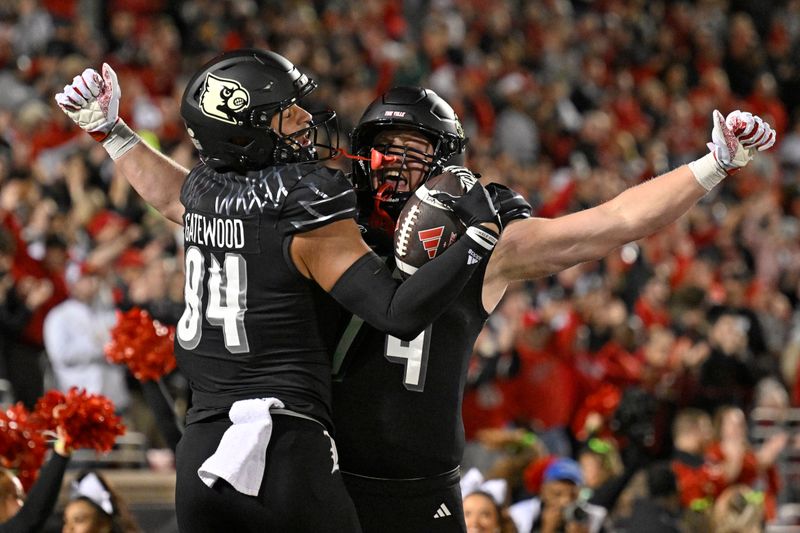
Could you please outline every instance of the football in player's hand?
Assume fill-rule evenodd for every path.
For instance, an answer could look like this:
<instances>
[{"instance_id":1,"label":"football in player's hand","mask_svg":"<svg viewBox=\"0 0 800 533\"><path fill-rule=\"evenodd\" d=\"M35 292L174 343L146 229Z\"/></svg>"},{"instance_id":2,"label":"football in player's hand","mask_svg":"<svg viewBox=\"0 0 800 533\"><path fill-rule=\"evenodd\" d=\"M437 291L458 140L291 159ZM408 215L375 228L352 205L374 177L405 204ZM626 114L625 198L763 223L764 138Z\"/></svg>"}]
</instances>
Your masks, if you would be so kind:
<instances>
[{"instance_id":1,"label":"football in player's hand","mask_svg":"<svg viewBox=\"0 0 800 533\"><path fill-rule=\"evenodd\" d=\"M472 187L475 177L468 173L445 172L429 179L419 187L406 203L401 212L394 234L394 253L397 266L404 278L408 277L427 262L441 254L467 230L450 208L434 198L434 193L445 192L453 196L460 197Z\"/></svg>"}]
</instances>

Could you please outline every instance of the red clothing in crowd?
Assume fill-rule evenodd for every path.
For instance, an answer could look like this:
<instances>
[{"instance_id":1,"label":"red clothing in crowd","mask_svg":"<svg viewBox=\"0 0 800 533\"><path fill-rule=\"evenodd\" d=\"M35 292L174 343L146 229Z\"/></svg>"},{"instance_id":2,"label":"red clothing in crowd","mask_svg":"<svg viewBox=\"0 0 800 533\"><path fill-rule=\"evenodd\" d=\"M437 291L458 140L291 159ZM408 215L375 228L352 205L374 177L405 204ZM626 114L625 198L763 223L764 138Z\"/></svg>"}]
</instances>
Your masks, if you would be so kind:
<instances>
[{"instance_id":1,"label":"red clothing in crowd","mask_svg":"<svg viewBox=\"0 0 800 533\"><path fill-rule=\"evenodd\" d=\"M678 452L671 465L676 478L681 505L686 508L690 508L693 502L704 500L710 503L716 495L722 492L726 485L724 481L721 469L705 462L700 458Z\"/></svg>"},{"instance_id":2,"label":"red clothing in crowd","mask_svg":"<svg viewBox=\"0 0 800 533\"><path fill-rule=\"evenodd\" d=\"M763 474L766 484L765 491L765 513L768 520L775 518L777 507L777 496L780 484L778 474L775 467L771 466L759 473L758 462L754 451L749 449L745 452L742 462L741 469L737 478L728 482L728 486L739 484L743 484L755 488L759 479ZM720 442L715 442L710 447L706 454L706 462L715 465L719 465L725 462L725 455L722 449ZM722 491L721 489L715 496L719 496Z\"/></svg>"},{"instance_id":3,"label":"red clothing in crowd","mask_svg":"<svg viewBox=\"0 0 800 533\"><path fill-rule=\"evenodd\" d=\"M35 310L21 335L22 340L38 347L43 347L43 323L46 315L54 307L68 298L69 294L65 279L61 273L49 272L41 262L34 259L27 253L27 245L21 237L21 231L18 223L10 213L0 214L0 224L12 233L16 242L16 250L11 273L17 283L29 277L39 280L47 280L52 284L53 292L50 298Z\"/></svg>"},{"instance_id":4,"label":"red clothing in crowd","mask_svg":"<svg viewBox=\"0 0 800 533\"><path fill-rule=\"evenodd\" d=\"M565 427L569 425L578 402L578 381L577 373L571 358L563 358L549 351L534 350L524 346L517 347L521 359L520 373L514 381L514 403L516 411L520 417L528 421L537 429L544 430L556 427Z\"/></svg>"},{"instance_id":5,"label":"red clothing in crowd","mask_svg":"<svg viewBox=\"0 0 800 533\"><path fill-rule=\"evenodd\" d=\"M43 151L61 146L68 141L81 133L81 131L62 122L54 120L42 124L35 132L31 138L30 142L31 148L31 160L35 159Z\"/></svg>"},{"instance_id":6,"label":"red clothing in crowd","mask_svg":"<svg viewBox=\"0 0 800 533\"><path fill-rule=\"evenodd\" d=\"M668 310L665 308L658 308L653 306L641 297L637 299L634 308L634 312L642 321L645 327L648 328L653 325L669 326L671 319Z\"/></svg>"},{"instance_id":7,"label":"red clothing in crowd","mask_svg":"<svg viewBox=\"0 0 800 533\"><path fill-rule=\"evenodd\" d=\"M42 0L41 5L50 13L55 17L66 21L74 19L76 15L78 0Z\"/></svg>"},{"instance_id":8,"label":"red clothing in crowd","mask_svg":"<svg viewBox=\"0 0 800 533\"><path fill-rule=\"evenodd\" d=\"M466 440L475 440L478 430L490 428L504 428L513 422L513 414L511 386L509 381L498 379L475 388L469 389L464 394L462 406L462 414Z\"/></svg>"}]
</instances>

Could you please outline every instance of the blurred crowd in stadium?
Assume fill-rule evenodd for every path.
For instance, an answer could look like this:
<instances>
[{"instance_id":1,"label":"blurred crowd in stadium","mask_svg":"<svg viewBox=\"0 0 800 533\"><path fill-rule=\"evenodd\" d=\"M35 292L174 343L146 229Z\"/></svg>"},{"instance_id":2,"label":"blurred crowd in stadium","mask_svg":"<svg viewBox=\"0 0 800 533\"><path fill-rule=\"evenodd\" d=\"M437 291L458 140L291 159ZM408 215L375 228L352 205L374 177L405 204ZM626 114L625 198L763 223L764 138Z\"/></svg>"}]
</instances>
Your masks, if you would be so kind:
<instances>
[{"instance_id":1,"label":"blurred crowd in stadium","mask_svg":"<svg viewBox=\"0 0 800 533\"><path fill-rule=\"evenodd\" d=\"M123 91L121 116L148 141L190 169L195 157L177 111L187 76L218 51L244 47L268 48L281 53L322 83L313 100L336 109L345 135L374 96L398 83L431 86L456 109L470 138L468 167L525 194L539 217L552 217L596 204L637 183L696 158L708 135L711 110L745 109L766 119L778 133L778 145L709 195L678 223L601 261L577 266L555 277L513 287L478 339L463 408L469 445L464 465L508 482L503 506L542 493L542 509L554 509L590 530L569 503L575 500L604 508L621 531L643 531L640 520L664 515L665 528L685 524L698 531L756 531L767 520L780 523L800 499L800 200L800 1L507 0L311 1L21 0L0 5L0 376L11 383L5 398L32 406L47 387L81 385L112 398L133 429L147 433L159 447L135 379L103 359L114 310L140 306L165 323L174 324L182 311L181 232L143 204L101 149L57 108L52 96L84 68L108 61L117 71ZM546 485L565 482L581 488L564 501L547 497ZM166 380L179 400L185 390L178 375Z\"/></svg>"}]
</instances>

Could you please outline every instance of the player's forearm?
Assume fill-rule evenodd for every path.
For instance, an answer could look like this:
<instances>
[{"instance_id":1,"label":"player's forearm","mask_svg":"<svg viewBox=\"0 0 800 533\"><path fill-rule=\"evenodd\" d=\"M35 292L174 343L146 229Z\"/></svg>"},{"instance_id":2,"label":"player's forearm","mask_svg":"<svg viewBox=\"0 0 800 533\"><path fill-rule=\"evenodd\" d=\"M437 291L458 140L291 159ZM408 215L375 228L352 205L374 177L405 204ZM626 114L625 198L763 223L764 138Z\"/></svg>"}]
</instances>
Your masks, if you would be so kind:
<instances>
[{"instance_id":1,"label":"player's forearm","mask_svg":"<svg viewBox=\"0 0 800 533\"><path fill-rule=\"evenodd\" d=\"M61 486L62 480L70 458L54 453L41 470L39 476L23 506L17 514L7 522L0 525L0 532L39 531L54 509Z\"/></svg>"},{"instance_id":2,"label":"player's forearm","mask_svg":"<svg viewBox=\"0 0 800 533\"><path fill-rule=\"evenodd\" d=\"M583 262L600 259L618 247L652 234L677 219L691 208L707 192L697 182L687 166L682 167L625 191L613 199L596 207L555 219L529 219L513 223L504 232L493 256L489 276L497 272L506 280L529 279L549 275Z\"/></svg>"},{"instance_id":3,"label":"player's forearm","mask_svg":"<svg viewBox=\"0 0 800 533\"><path fill-rule=\"evenodd\" d=\"M142 142L140 142L115 161L116 165L139 195L168 219L182 225L183 207L180 202L180 191L189 171L174 161Z\"/></svg>"},{"instance_id":4,"label":"player's forearm","mask_svg":"<svg viewBox=\"0 0 800 533\"><path fill-rule=\"evenodd\" d=\"M707 192L697 181L688 167L684 165L663 175L626 190L611 200L595 208L603 211L608 220L607 224L600 225L605 230L600 239L606 243L608 251L632 241L642 238L659 230L675 221L699 201Z\"/></svg>"},{"instance_id":5,"label":"player's forearm","mask_svg":"<svg viewBox=\"0 0 800 533\"><path fill-rule=\"evenodd\" d=\"M391 275L381 260L371 253L359 260L341 276L330 292L338 302L377 329L404 340L412 340L438 317L459 295L490 249L485 248L486 244L482 244L465 235L434 261L428 262L406 281L400 284Z\"/></svg>"}]
</instances>

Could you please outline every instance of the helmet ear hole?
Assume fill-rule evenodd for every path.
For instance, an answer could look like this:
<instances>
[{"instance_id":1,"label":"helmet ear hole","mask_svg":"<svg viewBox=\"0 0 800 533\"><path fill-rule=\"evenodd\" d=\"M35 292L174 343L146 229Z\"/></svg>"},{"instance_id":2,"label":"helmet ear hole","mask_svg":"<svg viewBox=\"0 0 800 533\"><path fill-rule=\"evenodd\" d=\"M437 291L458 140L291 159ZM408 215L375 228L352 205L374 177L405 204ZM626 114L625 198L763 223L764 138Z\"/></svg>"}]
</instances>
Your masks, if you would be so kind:
<instances>
[{"instance_id":1,"label":"helmet ear hole","mask_svg":"<svg viewBox=\"0 0 800 533\"><path fill-rule=\"evenodd\" d=\"M266 111L262 111L256 113L253 119L253 125L256 127L265 128L271 126L271 117Z\"/></svg>"}]
</instances>

